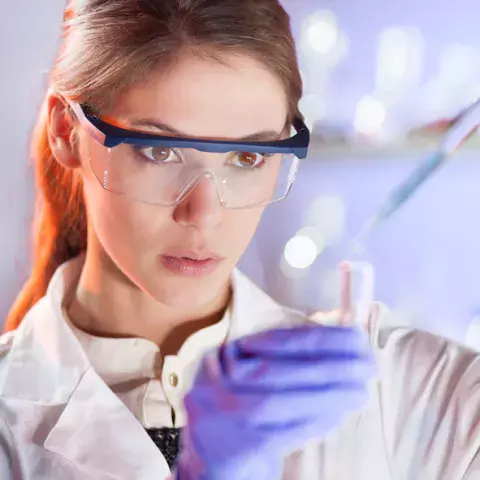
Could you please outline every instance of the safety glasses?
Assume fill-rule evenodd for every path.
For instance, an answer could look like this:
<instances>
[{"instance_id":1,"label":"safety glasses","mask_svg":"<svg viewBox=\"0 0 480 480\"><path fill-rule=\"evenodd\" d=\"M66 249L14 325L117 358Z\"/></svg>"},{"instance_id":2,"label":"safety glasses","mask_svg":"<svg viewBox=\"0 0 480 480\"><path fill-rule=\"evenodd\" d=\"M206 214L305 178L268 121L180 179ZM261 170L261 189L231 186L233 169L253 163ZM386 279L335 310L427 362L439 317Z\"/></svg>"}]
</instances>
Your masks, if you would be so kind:
<instances>
[{"instance_id":1,"label":"safety glasses","mask_svg":"<svg viewBox=\"0 0 480 480\"><path fill-rule=\"evenodd\" d=\"M89 156L91 168L103 188L113 193L144 203L167 206L178 205L205 177L213 183L218 199L223 207L235 209L266 205L286 198L294 182L300 161L307 156L310 139L310 132L302 120L298 118L292 123L297 135L284 140L261 142L220 141L159 135L121 128L93 115L86 106L69 102L81 125L90 134Z\"/></svg>"}]
</instances>

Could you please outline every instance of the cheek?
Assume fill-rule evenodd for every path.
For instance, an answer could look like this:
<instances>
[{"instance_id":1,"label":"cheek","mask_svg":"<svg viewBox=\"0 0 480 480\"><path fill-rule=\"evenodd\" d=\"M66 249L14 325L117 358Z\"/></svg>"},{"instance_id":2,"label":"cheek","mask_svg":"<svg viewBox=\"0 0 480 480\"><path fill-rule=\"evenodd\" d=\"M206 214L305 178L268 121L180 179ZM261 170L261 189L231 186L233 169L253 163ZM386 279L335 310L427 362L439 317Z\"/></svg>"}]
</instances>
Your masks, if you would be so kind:
<instances>
[{"instance_id":1,"label":"cheek","mask_svg":"<svg viewBox=\"0 0 480 480\"><path fill-rule=\"evenodd\" d=\"M94 177L90 176L84 180L84 190L90 223L103 247L113 256L120 252L125 255L133 256L146 253L153 248L158 248L159 232L167 228L171 221L171 214L169 210L128 200L123 197L107 191L102 188Z\"/></svg>"},{"instance_id":2,"label":"cheek","mask_svg":"<svg viewBox=\"0 0 480 480\"><path fill-rule=\"evenodd\" d=\"M227 211L224 224L224 232L230 243L235 249L237 251L243 252L247 247L255 233L264 211L264 207L262 208L240 210L235 210Z\"/></svg>"},{"instance_id":3,"label":"cheek","mask_svg":"<svg viewBox=\"0 0 480 480\"><path fill-rule=\"evenodd\" d=\"M158 232L164 230L171 220L171 210L128 200L121 196L107 191L103 188L91 169L89 156L92 152L92 146L87 139L82 139L81 161L84 184L84 192L90 223L100 241L107 250L117 250L123 248L128 248L134 251L141 251L158 242Z\"/></svg>"}]
</instances>

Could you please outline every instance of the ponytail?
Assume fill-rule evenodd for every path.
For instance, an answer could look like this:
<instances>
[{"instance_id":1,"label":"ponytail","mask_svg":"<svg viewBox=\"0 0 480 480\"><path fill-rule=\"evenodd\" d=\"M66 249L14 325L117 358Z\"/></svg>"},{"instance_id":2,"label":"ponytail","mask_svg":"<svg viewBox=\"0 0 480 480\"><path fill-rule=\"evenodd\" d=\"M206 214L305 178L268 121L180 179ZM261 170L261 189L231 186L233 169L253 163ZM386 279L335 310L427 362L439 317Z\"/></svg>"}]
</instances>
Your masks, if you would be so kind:
<instances>
[{"instance_id":1,"label":"ponytail","mask_svg":"<svg viewBox=\"0 0 480 480\"><path fill-rule=\"evenodd\" d=\"M87 237L87 226L82 184L80 175L75 171L67 169L55 160L49 144L46 113L43 111L35 130L32 146L32 152L35 159L36 169L37 201L34 221L33 244L33 267L30 276L15 301L7 317L5 325L5 332L16 329L32 306L45 295L49 283L56 269L65 262L77 256L86 249Z\"/></svg>"}]
</instances>

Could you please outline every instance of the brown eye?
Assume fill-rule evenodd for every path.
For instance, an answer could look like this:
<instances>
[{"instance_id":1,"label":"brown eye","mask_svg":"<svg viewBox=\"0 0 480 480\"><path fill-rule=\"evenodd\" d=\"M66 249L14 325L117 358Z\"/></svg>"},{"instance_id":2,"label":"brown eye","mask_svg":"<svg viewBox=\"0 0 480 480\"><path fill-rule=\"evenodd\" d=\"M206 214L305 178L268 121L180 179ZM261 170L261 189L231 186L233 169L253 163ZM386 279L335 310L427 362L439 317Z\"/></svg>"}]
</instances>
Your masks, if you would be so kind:
<instances>
[{"instance_id":1,"label":"brown eye","mask_svg":"<svg viewBox=\"0 0 480 480\"><path fill-rule=\"evenodd\" d=\"M247 152L238 152L236 155L238 162L237 166L245 168L257 168L263 165L265 160L265 156L259 153Z\"/></svg>"},{"instance_id":2,"label":"brown eye","mask_svg":"<svg viewBox=\"0 0 480 480\"><path fill-rule=\"evenodd\" d=\"M166 147L160 146L151 147L145 146L147 147L139 147L135 149L150 162L158 164L164 164L177 163L181 161L174 149Z\"/></svg>"},{"instance_id":3,"label":"brown eye","mask_svg":"<svg viewBox=\"0 0 480 480\"><path fill-rule=\"evenodd\" d=\"M151 156L158 162L164 163L169 161L174 155L173 151L171 149L164 147L158 146L160 147L155 147L151 148Z\"/></svg>"}]
</instances>

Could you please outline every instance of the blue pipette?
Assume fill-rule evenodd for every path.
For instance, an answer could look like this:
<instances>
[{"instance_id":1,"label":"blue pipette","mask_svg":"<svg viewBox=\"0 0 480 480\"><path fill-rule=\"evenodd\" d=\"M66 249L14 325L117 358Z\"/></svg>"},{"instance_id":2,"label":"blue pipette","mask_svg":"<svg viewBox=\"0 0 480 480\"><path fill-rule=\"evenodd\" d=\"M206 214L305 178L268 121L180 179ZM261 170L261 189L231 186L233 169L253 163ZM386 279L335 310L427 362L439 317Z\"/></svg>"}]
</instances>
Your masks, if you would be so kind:
<instances>
[{"instance_id":1,"label":"blue pipette","mask_svg":"<svg viewBox=\"0 0 480 480\"><path fill-rule=\"evenodd\" d=\"M377 227L388 219L404 205L421 186L424 182L432 176L440 167L446 163L457 150L478 128L480 124L480 99L460 114L450 127L436 151L427 158L408 178L392 191L385 202L380 208L363 226L360 232L354 240L354 248L357 252L362 249L363 244L368 235Z\"/></svg>"}]
</instances>

